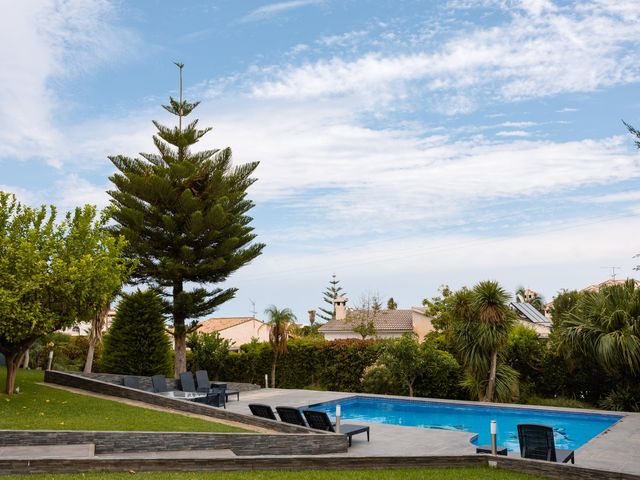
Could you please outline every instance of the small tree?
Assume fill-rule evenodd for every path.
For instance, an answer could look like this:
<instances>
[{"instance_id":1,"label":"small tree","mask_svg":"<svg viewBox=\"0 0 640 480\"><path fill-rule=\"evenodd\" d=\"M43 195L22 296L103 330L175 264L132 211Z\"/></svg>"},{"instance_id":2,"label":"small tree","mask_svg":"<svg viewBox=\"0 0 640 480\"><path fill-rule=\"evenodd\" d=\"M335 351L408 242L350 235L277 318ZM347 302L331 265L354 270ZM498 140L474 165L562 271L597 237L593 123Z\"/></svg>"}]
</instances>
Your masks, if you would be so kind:
<instances>
[{"instance_id":1,"label":"small tree","mask_svg":"<svg viewBox=\"0 0 640 480\"><path fill-rule=\"evenodd\" d=\"M276 382L276 369L279 356L283 355L287 350L287 343L290 332L295 325L296 317L290 309L286 308L280 310L275 306L271 304L265 311L268 317L269 333L269 340L272 350L271 383L273 388L275 388Z\"/></svg>"},{"instance_id":2,"label":"small tree","mask_svg":"<svg viewBox=\"0 0 640 480\"><path fill-rule=\"evenodd\" d=\"M333 274L328 286L323 294L323 300L325 303L330 305L330 308L325 308L319 307L318 317L322 319L327 321L335 319L335 299L346 294L341 291L343 290L341 286L339 286L340 281L336 279L336 275Z\"/></svg>"},{"instance_id":3,"label":"small tree","mask_svg":"<svg viewBox=\"0 0 640 480\"><path fill-rule=\"evenodd\" d=\"M394 301L393 297L390 297L387 302L387 309L390 310L396 310L398 306L396 302Z\"/></svg>"},{"instance_id":4,"label":"small tree","mask_svg":"<svg viewBox=\"0 0 640 480\"><path fill-rule=\"evenodd\" d=\"M375 318L379 313L381 309L381 302L379 296L376 294L367 293L362 295L355 309L348 311L346 321L352 325L352 330L360 335L363 340L376 335Z\"/></svg>"},{"instance_id":5,"label":"small tree","mask_svg":"<svg viewBox=\"0 0 640 480\"><path fill-rule=\"evenodd\" d=\"M482 401L490 402L510 399L517 390L518 373L507 365L498 363L498 354L507 342L509 331L513 324L514 316L508 306L509 295L496 281L483 281L474 286L473 290L464 289L457 291L452 300L452 334L466 372L465 386Z\"/></svg>"},{"instance_id":6,"label":"small tree","mask_svg":"<svg viewBox=\"0 0 640 480\"><path fill-rule=\"evenodd\" d=\"M424 368L424 357L416 336L414 333L406 333L400 338L393 341L388 345L382 358L382 362L389 370L393 378L400 380L407 389L410 397L414 397L414 383Z\"/></svg>"},{"instance_id":7,"label":"small tree","mask_svg":"<svg viewBox=\"0 0 640 480\"><path fill-rule=\"evenodd\" d=\"M6 393L11 394L14 390L16 371L27 349L39 338L60 329L71 326L79 320L91 318L103 307L103 292L117 286L127 274L127 263L119 257L124 243L122 239L108 236L104 231L105 217L95 220L96 207L87 206L67 214L63 222L56 222L56 211L54 206L35 209L21 205L13 195L0 192L0 352L6 357L7 369Z\"/></svg>"},{"instance_id":8,"label":"small tree","mask_svg":"<svg viewBox=\"0 0 640 480\"><path fill-rule=\"evenodd\" d=\"M221 337L219 332L215 331L211 333L201 333L197 332L192 334L188 337L187 346L191 349L192 355L192 361L195 369L206 369L212 378L219 381L220 373L224 367L232 342L229 340Z\"/></svg>"},{"instance_id":9,"label":"small tree","mask_svg":"<svg viewBox=\"0 0 640 480\"><path fill-rule=\"evenodd\" d=\"M171 371L171 348L169 338L165 330L164 302L159 294L153 290L139 291L128 294L124 294L117 308L113 323L104 340L104 348L102 358L102 369L110 373L148 376L158 374L168 375Z\"/></svg>"}]
</instances>

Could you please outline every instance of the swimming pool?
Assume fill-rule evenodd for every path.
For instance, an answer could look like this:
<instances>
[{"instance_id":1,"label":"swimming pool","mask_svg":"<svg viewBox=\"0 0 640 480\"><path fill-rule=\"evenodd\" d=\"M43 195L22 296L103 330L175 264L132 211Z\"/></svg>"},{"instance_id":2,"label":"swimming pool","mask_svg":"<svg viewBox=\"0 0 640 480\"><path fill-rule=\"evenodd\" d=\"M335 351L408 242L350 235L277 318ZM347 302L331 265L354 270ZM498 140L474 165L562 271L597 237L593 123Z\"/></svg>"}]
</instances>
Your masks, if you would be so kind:
<instances>
[{"instance_id":1,"label":"swimming pool","mask_svg":"<svg viewBox=\"0 0 640 480\"><path fill-rule=\"evenodd\" d=\"M462 431L477 433L476 444L490 444L490 420L497 420L498 444L505 446L511 451L519 451L517 424L524 423L543 424L553 426L556 448L576 449L604 431L620 419L621 415L587 413L512 407L460 404L415 400L389 399L374 397L357 396L340 400L311 405L310 408L327 412L330 416L334 416L336 404L341 404L342 421L354 420L370 423L376 423Z\"/></svg>"}]
</instances>

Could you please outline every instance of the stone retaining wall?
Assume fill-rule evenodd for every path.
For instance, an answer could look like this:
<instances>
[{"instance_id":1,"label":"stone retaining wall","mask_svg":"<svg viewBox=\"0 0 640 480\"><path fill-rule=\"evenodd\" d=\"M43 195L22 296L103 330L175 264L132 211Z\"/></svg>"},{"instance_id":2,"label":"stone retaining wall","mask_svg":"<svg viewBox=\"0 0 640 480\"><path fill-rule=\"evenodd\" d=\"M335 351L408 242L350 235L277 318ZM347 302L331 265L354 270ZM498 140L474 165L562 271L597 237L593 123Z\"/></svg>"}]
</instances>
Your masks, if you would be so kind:
<instances>
[{"instance_id":1,"label":"stone retaining wall","mask_svg":"<svg viewBox=\"0 0 640 480\"><path fill-rule=\"evenodd\" d=\"M332 437L341 444L344 436L312 429L254 416L246 415L190 401L167 397L158 394L130 388L72 373L49 370L45 372L45 382L75 388L106 395L138 401L178 411L197 414L219 419L243 423L249 426L255 426L283 433L295 433L317 435L327 435Z\"/></svg>"},{"instance_id":2,"label":"stone retaining wall","mask_svg":"<svg viewBox=\"0 0 640 480\"><path fill-rule=\"evenodd\" d=\"M503 457L494 457L482 455L460 456L385 457L312 457L307 456L267 457L196 459L175 458L149 459L114 458L106 459L51 459L29 460L0 460L0 474L53 473L63 473L101 471L231 471L254 470L335 470L440 467L475 467L487 466L489 462L496 462L497 468L559 479L574 480L638 480L640 477L628 474L594 470L563 464Z\"/></svg>"},{"instance_id":3,"label":"stone retaining wall","mask_svg":"<svg viewBox=\"0 0 640 480\"><path fill-rule=\"evenodd\" d=\"M337 438L332 435L239 433L177 432L100 431L50 431L0 430L0 447L27 446L77 445L90 443L95 444L95 454L108 454L189 450L206 450L229 449L239 456L260 455L288 455L294 452L300 455L309 455L347 452L347 437Z\"/></svg>"}]
</instances>

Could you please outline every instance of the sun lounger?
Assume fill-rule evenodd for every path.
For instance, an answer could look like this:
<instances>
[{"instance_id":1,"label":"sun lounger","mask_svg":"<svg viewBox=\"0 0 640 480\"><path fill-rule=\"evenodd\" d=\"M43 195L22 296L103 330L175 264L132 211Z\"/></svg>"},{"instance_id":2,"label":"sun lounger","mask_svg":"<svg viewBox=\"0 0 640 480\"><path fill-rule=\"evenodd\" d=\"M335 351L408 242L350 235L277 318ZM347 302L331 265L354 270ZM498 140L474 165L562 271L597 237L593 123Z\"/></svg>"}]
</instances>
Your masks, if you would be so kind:
<instances>
[{"instance_id":1,"label":"sun lounger","mask_svg":"<svg viewBox=\"0 0 640 480\"><path fill-rule=\"evenodd\" d=\"M276 409L280 418L283 422L306 427L307 424L300 410L296 408L283 406L277 406Z\"/></svg>"},{"instance_id":2,"label":"sun lounger","mask_svg":"<svg viewBox=\"0 0 640 480\"><path fill-rule=\"evenodd\" d=\"M202 396L194 397L191 399L200 403L205 403L208 405L226 408L226 398L224 388L210 389L206 391L199 392L196 388L192 372L182 372L180 376L181 387L183 392L194 393L194 394L198 393Z\"/></svg>"},{"instance_id":3,"label":"sun lounger","mask_svg":"<svg viewBox=\"0 0 640 480\"><path fill-rule=\"evenodd\" d=\"M306 418L309 427L321 430L332 432L336 431L330 419L326 413L322 411L308 410L303 410L304 417ZM352 436L361 433L367 433L367 439L369 442L370 436L370 428L366 426L347 424L340 424L339 433L346 435L349 441L349 446L352 446Z\"/></svg>"},{"instance_id":4,"label":"sun lounger","mask_svg":"<svg viewBox=\"0 0 640 480\"><path fill-rule=\"evenodd\" d=\"M239 390L234 390L226 389L226 384L218 382L211 382L209 379L207 370L197 370L196 373L197 390L202 392L214 389L214 390L225 389L225 400L228 401L229 397L235 395L239 402Z\"/></svg>"},{"instance_id":5,"label":"sun lounger","mask_svg":"<svg viewBox=\"0 0 640 480\"><path fill-rule=\"evenodd\" d=\"M269 405L261 404L249 404L249 407L253 415L264 418L273 420L277 420L277 419L272 409Z\"/></svg>"}]
</instances>

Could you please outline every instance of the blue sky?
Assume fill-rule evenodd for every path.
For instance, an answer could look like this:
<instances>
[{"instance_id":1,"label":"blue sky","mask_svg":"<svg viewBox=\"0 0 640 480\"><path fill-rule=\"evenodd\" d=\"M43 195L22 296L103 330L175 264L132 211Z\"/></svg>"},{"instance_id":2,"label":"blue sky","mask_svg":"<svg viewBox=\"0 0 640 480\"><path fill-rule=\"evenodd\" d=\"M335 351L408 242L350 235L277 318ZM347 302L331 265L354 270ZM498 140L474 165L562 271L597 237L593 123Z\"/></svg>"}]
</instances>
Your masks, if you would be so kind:
<instances>
[{"instance_id":1,"label":"blue sky","mask_svg":"<svg viewBox=\"0 0 640 480\"><path fill-rule=\"evenodd\" d=\"M240 289L236 299L221 307L217 315L248 315L253 300L259 313L270 304L292 307L301 320L321 304L321 293L334 272L354 302L366 291L393 298L405 309L434 294L442 283L456 288L492 277L511 291L521 284L541 292L549 300L560 288L580 288L609 278L608 266L617 266L621 277L633 275L640 231L640 156L620 119L640 126L640 15L635 1L615 0L554 1L538 0L365 1L329 0L171 2L53 1L1 2L6 25L0 32L0 139L1 189L15 192L25 204L55 203L65 210L88 202L105 206L112 167L106 155L151 151L152 119L171 122L159 105L178 91L175 61L184 61L187 98L203 102L193 114L213 129L201 146L231 146L236 162L261 161L250 195L256 203L253 215L260 240L268 244L263 255L227 282Z\"/></svg>"}]
</instances>

